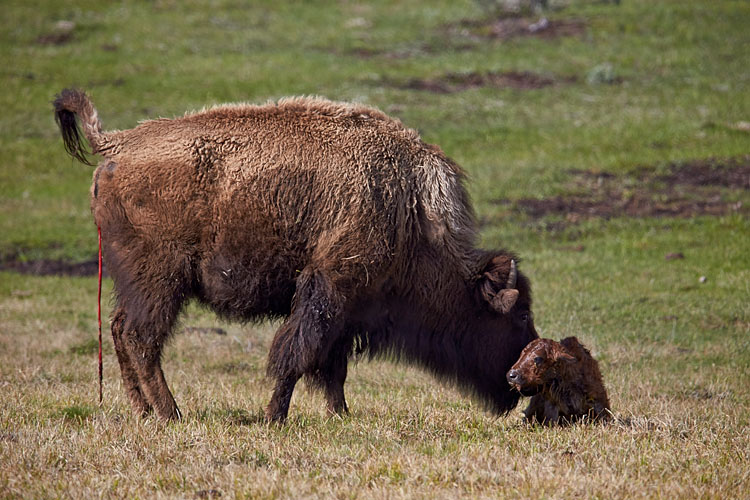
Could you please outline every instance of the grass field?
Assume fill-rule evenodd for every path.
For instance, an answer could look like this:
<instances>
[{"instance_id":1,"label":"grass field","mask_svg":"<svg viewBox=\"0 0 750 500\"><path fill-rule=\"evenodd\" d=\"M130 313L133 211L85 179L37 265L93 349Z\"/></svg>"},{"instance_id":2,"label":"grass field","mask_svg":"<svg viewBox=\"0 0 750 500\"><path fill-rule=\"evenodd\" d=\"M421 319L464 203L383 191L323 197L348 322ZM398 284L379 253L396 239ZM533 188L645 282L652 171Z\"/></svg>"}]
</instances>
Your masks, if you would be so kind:
<instances>
[{"instance_id":1,"label":"grass field","mask_svg":"<svg viewBox=\"0 0 750 500\"><path fill-rule=\"evenodd\" d=\"M173 1L123 2L5 2L0 42L0 234L0 498L746 498L750 489L750 90L750 3L742 0L598 1L551 2L547 26L531 33L542 14L510 18L478 1L294 2ZM95 258L96 233L87 204L92 170L66 157L49 103L58 91L74 85L90 91L106 129L131 128L141 119L173 116L221 102L261 102L293 94L316 94L374 105L414 128L466 168L485 247L508 247L523 256L523 271L532 279L536 328L546 337L579 336L599 360L617 420L608 425L537 428L521 423L521 406L507 417L494 417L475 402L416 369L383 361L353 364L346 387L351 413L346 418L328 417L321 395L297 390L286 426L267 426L261 417L272 387L265 377L265 358L276 324L225 324L197 306L188 307L163 364L185 419L173 425L131 416L110 339L104 341L104 404L96 403L96 277L50 275L46 272Z\"/></svg>"}]
</instances>

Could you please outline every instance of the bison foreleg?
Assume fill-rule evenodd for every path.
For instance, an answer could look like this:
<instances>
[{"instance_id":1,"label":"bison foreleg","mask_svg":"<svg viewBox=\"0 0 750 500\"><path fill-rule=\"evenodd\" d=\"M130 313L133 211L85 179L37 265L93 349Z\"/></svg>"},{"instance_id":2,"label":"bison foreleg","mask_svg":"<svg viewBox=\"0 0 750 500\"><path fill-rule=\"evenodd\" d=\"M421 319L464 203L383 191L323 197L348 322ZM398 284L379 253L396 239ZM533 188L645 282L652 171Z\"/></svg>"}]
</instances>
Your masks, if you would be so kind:
<instances>
[{"instance_id":1,"label":"bison foreleg","mask_svg":"<svg viewBox=\"0 0 750 500\"><path fill-rule=\"evenodd\" d=\"M336 345L342 331L341 314L343 307L343 297L333 280L331 280L325 272L307 267L299 276L291 315L276 333L269 352L268 375L276 379L274 393L266 411L267 418L272 421L282 421L286 418L294 386L301 376L307 374L315 377L316 372L320 372L320 367L332 367L330 382L325 384L330 406L334 411L343 411L346 407L343 394L343 385L346 375L346 366L341 370L341 363L332 359L330 355L331 347Z\"/></svg>"},{"instance_id":2,"label":"bison foreleg","mask_svg":"<svg viewBox=\"0 0 750 500\"><path fill-rule=\"evenodd\" d=\"M295 386L300 377L299 375L291 374L287 376L277 379L272 397L266 409L266 419L270 422L283 422L287 416L292 395Z\"/></svg>"},{"instance_id":3,"label":"bison foreleg","mask_svg":"<svg viewBox=\"0 0 750 500\"><path fill-rule=\"evenodd\" d=\"M323 373L325 386L325 391L328 411L333 414L340 414L348 412L348 407L345 400L344 389L344 385L347 374L348 353L344 353L343 356L337 356L330 368Z\"/></svg>"},{"instance_id":4,"label":"bison foreleg","mask_svg":"<svg viewBox=\"0 0 750 500\"><path fill-rule=\"evenodd\" d=\"M328 411L332 414L340 414L347 413L348 409L344 394L344 385L347 375L347 367L349 356L352 350L352 339L343 335L324 356L324 364L318 368L315 372L307 374L308 383L314 387L322 390L326 397Z\"/></svg>"}]
</instances>

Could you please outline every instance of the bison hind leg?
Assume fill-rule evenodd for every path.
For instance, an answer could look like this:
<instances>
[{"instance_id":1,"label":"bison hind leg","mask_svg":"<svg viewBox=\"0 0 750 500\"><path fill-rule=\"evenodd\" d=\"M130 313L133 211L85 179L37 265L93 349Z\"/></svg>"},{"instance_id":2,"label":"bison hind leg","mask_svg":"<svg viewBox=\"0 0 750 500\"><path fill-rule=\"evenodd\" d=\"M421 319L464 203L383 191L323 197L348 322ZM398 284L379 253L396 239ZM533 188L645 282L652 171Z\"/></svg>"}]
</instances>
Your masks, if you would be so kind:
<instances>
[{"instance_id":1,"label":"bison hind leg","mask_svg":"<svg viewBox=\"0 0 750 500\"><path fill-rule=\"evenodd\" d=\"M135 366L131 359L125 344L125 334L124 330L125 314L123 308L118 308L112 316L111 326L111 330L114 346L121 372L122 380L131 403L134 412L141 416L145 416L152 411L152 407L147 401L142 391Z\"/></svg>"},{"instance_id":2,"label":"bison hind leg","mask_svg":"<svg viewBox=\"0 0 750 500\"><path fill-rule=\"evenodd\" d=\"M141 292L124 280L114 281L118 296L118 307L113 326L113 335L124 382L134 410L142 415L153 410L160 419L167 420L179 420L181 415L165 379L161 364L162 351L171 333L182 305L184 293L174 293L166 287L151 287L165 294L161 296Z\"/></svg>"}]
</instances>

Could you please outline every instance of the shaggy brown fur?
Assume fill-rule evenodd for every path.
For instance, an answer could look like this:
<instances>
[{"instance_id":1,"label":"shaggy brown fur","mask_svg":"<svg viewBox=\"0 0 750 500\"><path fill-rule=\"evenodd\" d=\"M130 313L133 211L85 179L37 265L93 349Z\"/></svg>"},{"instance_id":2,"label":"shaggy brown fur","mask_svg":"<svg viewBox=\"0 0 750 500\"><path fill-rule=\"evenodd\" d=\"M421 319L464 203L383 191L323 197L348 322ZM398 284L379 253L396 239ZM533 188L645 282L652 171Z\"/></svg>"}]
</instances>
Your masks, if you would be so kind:
<instances>
[{"instance_id":1,"label":"shaggy brown fur","mask_svg":"<svg viewBox=\"0 0 750 500\"><path fill-rule=\"evenodd\" d=\"M527 420L547 424L570 422L585 417L605 420L610 418L608 398L597 362L586 348L574 337L568 337L559 343L549 339L538 339L531 342L523 351L519 359L508 372L507 379L521 394L532 397L528 406L524 413Z\"/></svg>"},{"instance_id":2,"label":"shaggy brown fur","mask_svg":"<svg viewBox=\"0 0 750 500\"><path fill-rule=\"evenodd\" d=\"M271 345L267 371L276 384L266 415L272 420L284 420L296 382L303 376L325 392L330 412L347 411L343 388L349 358L356 351L414 362L476 395L497 413L511 410L519 399L505 380L505 373L527 343L537 337L530 315L531 296L528 280L516 271L514 257L505 251L486 251L475 248L475 221L463 183L464 173L436 147L423 143L416 132L372 108L311 98L293 98L262 106L226 105L172 119L149 120L130 130L103 132L95 109L83 91L63 90L54 103L66 148L77 159L87 161L76 117L93 152L102 156L91 187L91 210L102 231L104 257L114 281L116 300L112 332L123 380L135 412L143 414L153 410L164 419L180 416L161 369L161 352L185 303L194 298L226 317L249 321L271 316L285 318Z\"/></svg>"}]
</instances>

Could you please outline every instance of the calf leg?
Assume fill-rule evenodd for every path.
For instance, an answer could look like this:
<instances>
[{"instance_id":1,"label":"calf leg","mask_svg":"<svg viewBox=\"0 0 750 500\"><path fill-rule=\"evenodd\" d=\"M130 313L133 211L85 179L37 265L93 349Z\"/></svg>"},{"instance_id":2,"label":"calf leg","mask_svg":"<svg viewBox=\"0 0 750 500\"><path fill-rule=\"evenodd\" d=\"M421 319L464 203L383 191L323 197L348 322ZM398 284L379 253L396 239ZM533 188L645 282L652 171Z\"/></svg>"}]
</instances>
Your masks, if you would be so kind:
<instances>
[{"instance_id":1,"label":"calf leg","mask_svg":"<svg viewBox=\"0 0 750 500\"><path fill-rule=\"evenodd\" d=\"M542 394L538 394L531 397L529 404L524 412L526 420L531 423L535 420L540 424L549 426L558 423L560 420L560 410L556 404L545 398Z\"/></svg>"},{"instance_id":2,"label":"calf leg","mask_svg":"<svg viewBox=\"0 0 750 500\"><path fill-rule=\"evenodd\" d=\"M145 416L152 411L152 407L146 400L141 389L138 377L137 372L131 360L124 342L125 342L124 330L125 314L123 308L118 308L112 318L111 329L114 346L121 372L123 383L131 403L134 412L141 416Z\"/></svg>"},{"instance_id":3,"label":"calf leg","mask_svg":"<svg viewBox=\"0 0 750 500\"><path fill-rule=\"evenodd\" d=\"M560 410L556 404L550 401L545 400L544 409L544 420L540 421L545 425L549 425L550 426L560 422L561 420Z\"/></svg>"},{"instance_id":4,"label":"calf leg","mask_svg":"<svg viewBox=\"0 0 750 500\"><path fill-rule=\"evenodd\" d=\"M527 407L524 411L525 418L529 423L533 423L535 420L539 423L544 423L545 407L545 400L543 396L536 394L530 398L529 403Z\"/></svg>"}]
</instances>

